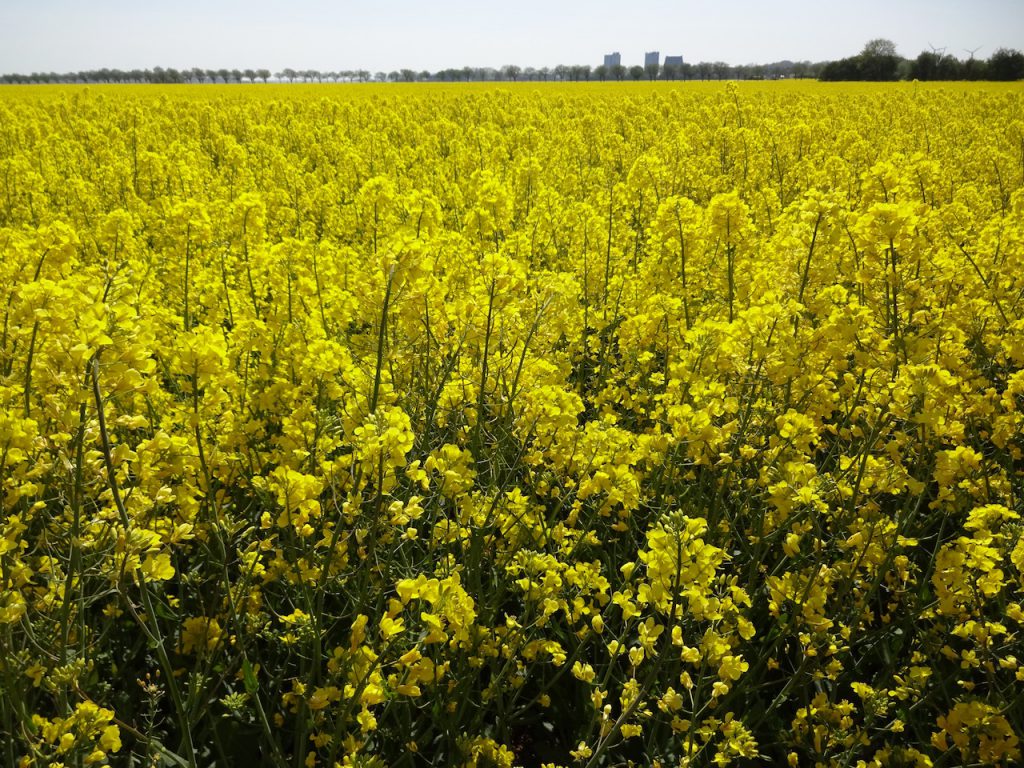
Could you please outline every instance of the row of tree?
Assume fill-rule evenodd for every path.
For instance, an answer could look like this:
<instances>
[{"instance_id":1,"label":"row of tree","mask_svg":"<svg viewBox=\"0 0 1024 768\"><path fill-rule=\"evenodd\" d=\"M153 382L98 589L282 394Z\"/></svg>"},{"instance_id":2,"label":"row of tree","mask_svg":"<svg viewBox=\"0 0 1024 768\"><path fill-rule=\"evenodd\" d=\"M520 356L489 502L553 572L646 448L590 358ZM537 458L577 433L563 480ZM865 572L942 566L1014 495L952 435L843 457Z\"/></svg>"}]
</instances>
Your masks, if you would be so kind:
<instances>
[{"instance_id":1,"label":"row of tree","mask_svg":"<svg viewBox=\"0 0 1024 768\"><path fill-rule=\"evenodd\" d=\"M830 62L791 61L735 66L720 61L646 66L564 65L537 68L509 65L499 68L462 67L431 72L408 69L372 72L364 69L329 71L287 68L275 73L268 69L180 69L158 67L142 70L101 69L67 73L0 74L0 84L59 83L249 83L274 81L281 82L369 82L548 81L698 80L818 78L822 80L860 80L883 81L906 79L931 80L1024 80L1024 53L1013 49L1000 48L986 60L971 57L963 61L940 50L922 52L916 59L906 59L898 55L894 44L889 40L877 39L868 42L859 55Z\"/></svg>"},{"instance_id":2,"label":"row of tree","mask_svg":"<svg viewBox=\"0 0 1024 768\"><path fill-rule=\"evenodd\" d=\"M900 57L892 40L876 39L867 43L858 55L830 62L824 65L819 74L820 79L830 81L864 80L869 81L892 81L904 79L915 79L923 81L981 80L1012 81L1024 79L1024 53L1014 49L999 48L986 60L976 58L971 50L967 59L962 60L939 49L921 52L914 60Z\"/></svg>"},{"instance_id":3,"label":"row of tree","mask_svg":"<svg viewBox=\"0 0 1024 768\"><path fill-rule=\"evenodd\" d=\"M29 74L8 74L0 75L0 83L14 84L31 83L150 83L157 84L231 82L240 83L245 82L254 83L258 80L265 83L275 76L269 69L181 69L156 67L151 69L124 70L113 68L106 68L65 73L47 72L36 72Z\"/></svg>"},{"instance_id":4,"label":"row of tree","mask_svg":"<svg viewBox=\"0 0 1024 768\"><path fill-rule=\"evenodd\" d=\"M816 77L824 63L796 62L786 60L768 64L732 65L720 61L676 64L615 66L563 65L536 69L531 67L522 68L515 65L508 65L499 69L483 68L444 69L432 75L428 79L445 81L474 80L579 81L672 80L772 79Z\"/></svg>"},{"instance_id":5,"label":"row of tree","mask_svg":"<svg viewBox=\"0 0 1024 768\"><path fill-rule=\"evenodd\" d=\"M578 82L582 81L772 79L817 77L824 63L796 62L786 60L774 63L735 66L722 62L684 63L680 65L617 66L561 65L537 68L508 65L500 68L474 67L451 68L433 72L408 69L372 72L364 69L331 71L286 68L278 72L262 69L185 69L165 68L122 70L109 68L65 73L45 72L0 75L0 84L82 83L135 83L178 84L281 82L377 82L544 81Z\"/></svg>"}]
</instances>

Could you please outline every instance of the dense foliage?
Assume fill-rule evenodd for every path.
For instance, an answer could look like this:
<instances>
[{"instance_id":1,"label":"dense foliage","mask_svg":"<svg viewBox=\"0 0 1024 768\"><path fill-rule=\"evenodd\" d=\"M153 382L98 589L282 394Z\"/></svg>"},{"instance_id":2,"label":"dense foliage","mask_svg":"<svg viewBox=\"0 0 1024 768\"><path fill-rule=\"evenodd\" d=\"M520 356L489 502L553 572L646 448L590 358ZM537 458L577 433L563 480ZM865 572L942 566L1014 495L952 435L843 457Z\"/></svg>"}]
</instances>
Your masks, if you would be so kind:
<instances>
[{"instance_id":1,"label":"dense foliage","mask_svg":"<svg viewBox=\"0 0 1024 768\"><path fill-rule=\"evenodd\" d=\"M903 79L914 79L922 81L1016 81L1024 79L1024 53L1014 49L998 48L987 60L975 59L973 55L963 60L942 50L923 51L914 59L908 60L898 56L894 48L889 51L874 51L867 49L858 55L824 63L819 69L818 77L823 81L893 81Z\"/></svg>"},{"instance_id":2,"label":"dense foliage","mask_svg":"<svg viewBox=\"0 0 1024 768\"><path fill-rule=\"evenodd\" d=\"M12 89L0 92L0 594L0 762L10 765L751 765L900 766L1007 765L1019 758L1024 719L1024 541L1021 537L1024 386L1024 91L1014 86L943 90L922 86L615 86L600 87L337 87Z\"/></svg>"}]
</instances>

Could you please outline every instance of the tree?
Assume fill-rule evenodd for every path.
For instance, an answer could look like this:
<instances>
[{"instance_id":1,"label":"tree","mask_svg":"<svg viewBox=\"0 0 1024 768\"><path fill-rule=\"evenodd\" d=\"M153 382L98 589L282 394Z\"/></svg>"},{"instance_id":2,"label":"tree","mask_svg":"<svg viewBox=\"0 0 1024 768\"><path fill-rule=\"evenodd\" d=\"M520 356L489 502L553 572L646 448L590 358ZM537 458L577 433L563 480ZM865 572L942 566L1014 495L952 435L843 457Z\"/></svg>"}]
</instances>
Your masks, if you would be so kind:
<instances>
[{"instance_id":1,"label":"tree","mask_svg":"<svg viewBox=\"0 0 1024 768\"><path fill-rule=\"evenodd\" d=\"M660 69L659 64L655 63L647 64L644 68L648 79L652 81L657 79Z\"/></svg>"},{"instance_id":2,"label":"tree","mask_svg":"<svg viewBox=\"0 0 1024 768\"><path fill-rule=\"evenodd\" d=\"M993 53L988 62L988 77L993 80L1006 81L1013 81L1024 79L1024 54L1015 49L999 48Z\"/></svg>"},{"instance_id":3,"label":"tree","mask_svg":"<svg viewBox=\"0 0 1024 768\"><path fill-rule=\"evenodd\" d=\"M634 65L629 68L629 75L634 81L638 81L644 78L645 70L643 66L639 65Z\"/></svg>"},{"instance_id":4,"label":"tree","mask_svg":"<svg viewBox=\"0 0 1024 768\"><path fill-rule=\"evenodd\" d=\"M516 65L511 64L501 67L501 73L503 78L511 81L516 82L522 73L522 68Z\"/></svg>"},{"instance_id":5,"label":"tree","mask_svg":"<svg viewBox=\"0 0 1024 768\"><path fill-rule=\"evenodd\" d=\"M271 74L270 70L266 69L256 69L256 75L266 84Z\"/></svg>"},{"instance_id":6,"label":"tree","mask_svg":"<svg viewBox=\"0 0 1024 768\"><path fill-rule=\"evenodd\" d=\"M869 41L865 44L861 52L861 56L898 56L895 44L890 40L882 38L877 38Z\"/></svg>"},{"instance_id":7,"label":"tree","mask_svg":"<svg viewBox=\"0 0 1024 768\"><path fill-rule=\"evenodd\" d=\"M963 66L961 62L951 55L945 55L936 51L924 51L910 64L909 77L923 81L934 80L956 80L963 78Z\"/></svg>"},{"instance_id":8,"label":"tree","mask_svg":"<svg viewBox=\"0 0 1024 768\"><path fill-rule=\"evenodd\" d=\"M603 64L596 66L594 73L600 81L605 81L609 75L608 67Z\"/></svg>"},{"instance_id":9,"label":"tree","mask_svg":"<svg viewBox=\"0 0 1024 768\"><path fill-rule=\"evenodd\" d=\"M921 81L926 81L938 79L937 75L938 69L939 57L937 53L925 51L922 51L914 61L911 66L911 77Z\"/></svg>"},{"instance_id":10,"label":"tree","mask_svg":"<svg viewBox=\"0 0 1024 768\"><path fill-rule=\"evenodd\" d=\"M850 57L829 62L824 65L819 76L822 81L850 81L863 79L861 72L859 57Z\"/></svg>"},{"instance_id":11,"label":"tree","mask_svg":"<svg viewBox=\"0 0 1024 768\"><path fill-rule=\"evenodd\" d=\"M895 44L891 41L883 38L877 38L867 42L857 58L860 77L853 78L872 81L889 81L897 79L901 59L896 52Z\"/></svg>"},{"instance_id":12,"label":"tree","mask_svg":"<svg viewBox=\"0 0 1024 768\"><path fill-rule=\"evenodd\" d=\"M612 66L611 73L614 78L619 81L623 80L627 72L627 70L625 66L621 64L617 64Z\"/></svg>"},{"instance_id":13,"label":"tree","mask_svg":"<svg viewBox=\"0 0 1024 768\"><path fill-rule=\"evenodd\" d=\"M983 60L975 60L975 54L980 48L964 50L969 54L969 58L962 63L962 73L964 79L973 81L983 79L987 76L987 62Z\"/></svg>"}]
</instances>

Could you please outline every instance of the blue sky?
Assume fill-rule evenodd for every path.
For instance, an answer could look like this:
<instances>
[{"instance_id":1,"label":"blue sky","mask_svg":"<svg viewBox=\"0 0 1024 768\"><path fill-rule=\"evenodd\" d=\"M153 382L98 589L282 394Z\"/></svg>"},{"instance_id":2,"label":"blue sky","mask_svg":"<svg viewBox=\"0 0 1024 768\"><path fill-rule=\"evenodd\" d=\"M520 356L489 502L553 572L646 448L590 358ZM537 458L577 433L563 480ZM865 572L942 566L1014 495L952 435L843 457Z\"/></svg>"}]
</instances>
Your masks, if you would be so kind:
<instances>
[{"instance_id":1,"label":"blue sky","mask_svg":"<svg viewBox=\"0 0 1024 768\"><path fill-rule=\"evenodd\" d=\"M986 59L998 46L1024 49L1024 0L880 0L796 2L789 0L733 0L724 3L693 0L611 1L510 0L502 4L477 0L393 0L389 2L334 0L253 0L148 2L144 0L0 0L0 72L69 71L106 67L131 68L173 67L301 69L436 70L450 67L519 65L599 64L604 53L620 50L624 64L642 63L644 50L681 55L689 62L721 60L732 64L765 63L783 58L821 60L856 54L867 40L882 36L894 41L900 54L911 57L932 46L966 59L966 49L979 48L977 56Z\"/></svg>"}]
</instances>

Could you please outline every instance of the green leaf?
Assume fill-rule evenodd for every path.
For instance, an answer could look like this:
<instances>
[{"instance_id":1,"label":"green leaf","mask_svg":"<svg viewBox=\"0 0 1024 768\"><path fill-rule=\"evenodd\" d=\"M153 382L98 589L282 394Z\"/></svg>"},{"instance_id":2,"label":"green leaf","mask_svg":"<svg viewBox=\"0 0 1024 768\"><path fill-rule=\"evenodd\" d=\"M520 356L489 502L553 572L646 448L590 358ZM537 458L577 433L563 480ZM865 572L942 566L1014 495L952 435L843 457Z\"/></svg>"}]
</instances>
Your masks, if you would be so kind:
<instances>
[{"instance_id":1,"label":"green leaf","mask_svg":"<svg viewBox=\"0 0 1024 768\"><path fill-rule=\"evenodd\" d=\"M243 678L245 689L250 695L255 695L258 690L258 681L250 663L247 659L243 661Z\"/></svg>"}]
</instances>

